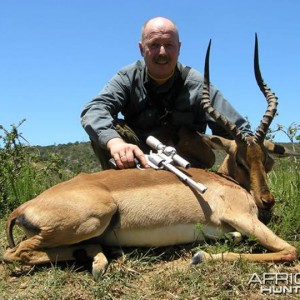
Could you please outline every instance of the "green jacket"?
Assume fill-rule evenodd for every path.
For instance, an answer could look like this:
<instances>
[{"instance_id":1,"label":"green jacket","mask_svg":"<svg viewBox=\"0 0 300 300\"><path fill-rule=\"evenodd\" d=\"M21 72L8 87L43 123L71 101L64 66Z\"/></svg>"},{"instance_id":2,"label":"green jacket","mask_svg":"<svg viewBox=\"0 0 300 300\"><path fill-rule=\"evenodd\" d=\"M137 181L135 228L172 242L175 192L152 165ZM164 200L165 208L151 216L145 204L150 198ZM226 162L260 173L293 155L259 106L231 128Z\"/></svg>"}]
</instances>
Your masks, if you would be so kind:
<instances>
[{"instance_id":1,"label":"green jacket","mask_svg":"<svg viewBox=\"0 0 300 300\"><path fill-rule=\"evenodd\" d=\"M203 82L203 75L193 68L190 68L178 63L173 77L163 84L159 86L148 78L144 61L138 61L121 69L104 87L100 94L86 104L81 114L81 123L91 139L102 148L106 148L106 144L111 138L120 137L114 126L114 120L122 115L126 123L139 135L147 137L147 133L161 126L162 124L167 122L176 129L182 126L187 126L204 134L208 125L211 129L213 134L219 135L225 137L230 138L229 133L204 112L199 104L201 100L201 94ZM211 103L220 113L224 115L233 123L237 124L238 128L246 134L251 134L249 123L237 112L214 86L211 86Z\"/></svg>"}]
</instances>

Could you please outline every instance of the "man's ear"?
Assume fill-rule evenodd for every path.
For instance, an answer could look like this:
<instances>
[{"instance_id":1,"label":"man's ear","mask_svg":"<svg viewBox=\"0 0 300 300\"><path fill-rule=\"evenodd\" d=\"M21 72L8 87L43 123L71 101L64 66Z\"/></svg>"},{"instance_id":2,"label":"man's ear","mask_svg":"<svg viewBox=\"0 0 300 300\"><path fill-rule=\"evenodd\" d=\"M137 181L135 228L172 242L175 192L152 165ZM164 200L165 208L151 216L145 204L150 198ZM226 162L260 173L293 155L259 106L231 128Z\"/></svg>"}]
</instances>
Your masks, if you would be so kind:
<instances>
[{"instance_id":1,"label":"man's ear","mask_svg":"<svg viewBox=\"0 0 300 300\"><path fill-rule=\"evenodd\" d=\"M179 42L178 55L179 57L180 54L181 44L180 40Z\"/></svg>"},{"instance_id":2,"label":"man's ear","mask_svg":"<svg viewBox=\"0 0 300 300\"><path fill-rule=\"evenodd\" d=\"M142 43L143 42L139 42L139 46L140 52L142 57L144 57L144 49Z\"/></svg>"}]
</instances>

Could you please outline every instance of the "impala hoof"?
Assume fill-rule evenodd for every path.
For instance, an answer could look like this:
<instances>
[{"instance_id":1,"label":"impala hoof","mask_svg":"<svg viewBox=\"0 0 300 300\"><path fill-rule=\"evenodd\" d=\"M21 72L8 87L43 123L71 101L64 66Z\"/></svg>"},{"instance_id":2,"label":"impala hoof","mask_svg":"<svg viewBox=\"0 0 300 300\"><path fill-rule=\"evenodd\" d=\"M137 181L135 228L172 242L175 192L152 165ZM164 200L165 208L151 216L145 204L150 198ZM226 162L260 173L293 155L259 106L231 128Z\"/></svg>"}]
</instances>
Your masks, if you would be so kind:
<instances>
[{"instance_id":1,"label":"impala hoof","mask_svg":"<svg viewBox=\"0 0 300 300\"><path fill-rule=\"evenodd\" d=\"M106 271L108 264L108 262L104 254L103 253L96 254L98 255L94 257L94 260L92 266L92 274L95 281L96 279L96 281L104 275Z\"/></svg>"},{"instance_id":2,"label":"impala hoof","mask_svg":"<svg viewBox=\"0 0 300 300\"><path fill-rule=\"evenodd\" d=\"M198 251L192 258L190 264L191 265L195 265L200 263L204 261L205 259L205 253L202 251Z\"/></svg>"}]
</instances>

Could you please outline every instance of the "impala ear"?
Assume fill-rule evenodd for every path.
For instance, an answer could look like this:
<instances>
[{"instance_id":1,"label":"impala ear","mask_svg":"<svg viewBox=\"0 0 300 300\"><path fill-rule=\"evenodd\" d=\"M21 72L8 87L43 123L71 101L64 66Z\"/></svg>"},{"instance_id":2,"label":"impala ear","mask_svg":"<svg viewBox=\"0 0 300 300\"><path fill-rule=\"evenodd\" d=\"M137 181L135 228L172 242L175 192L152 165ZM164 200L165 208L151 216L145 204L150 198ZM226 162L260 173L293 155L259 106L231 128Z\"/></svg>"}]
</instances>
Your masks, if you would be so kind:
<instances>
[{"instance_id":1,"label":"impala ear","mask_svg":"<svg viewBox=\"0 0 300 300\"><path fill-rule=\"evenodd\" d=\"M273 142L266 140L264 142L264 146L265 146L269 153L279 157L296 156L300 156L300 153L295 153L297 152L292 151L285 147L281 145L273 143Z\"/></svg>"},{"instance_id":2,"label":"impala ear","mask_svg":"<svg viewBox=\"0 0 300 300\"><path fill-rule=\"evenodd\" d=\"M198 133L206 144L215 150L222 150L229 154L230 152L231 154L234 150L234 145L236 144L234 140L229 140L219 136L213 135L207 135L199 133Z\"/></svg>"}]
</instances>

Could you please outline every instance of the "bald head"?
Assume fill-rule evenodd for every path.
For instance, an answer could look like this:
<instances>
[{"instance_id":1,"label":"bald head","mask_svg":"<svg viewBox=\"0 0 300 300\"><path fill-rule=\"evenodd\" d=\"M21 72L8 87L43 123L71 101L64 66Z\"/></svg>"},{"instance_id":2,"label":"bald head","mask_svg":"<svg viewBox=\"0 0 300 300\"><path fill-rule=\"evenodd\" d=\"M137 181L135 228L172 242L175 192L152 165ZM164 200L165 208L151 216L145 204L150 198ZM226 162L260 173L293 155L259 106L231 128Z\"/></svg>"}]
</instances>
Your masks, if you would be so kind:
<instances>
[{"instance_id":1,"label":"bald head","mask_svg":"<svg viewBox=\"0 0 300 300\"><path fill-rule=\"evenodd\" d=\"M177 27L174 22L167 18L163 17L154 17L156 18L152 18L145 22L142 28L142 34L141 41L145 40L149 34L153 31L170 32L177 36L178 42L179 40L179 35Z\"/></svg>"}]
</instances>

